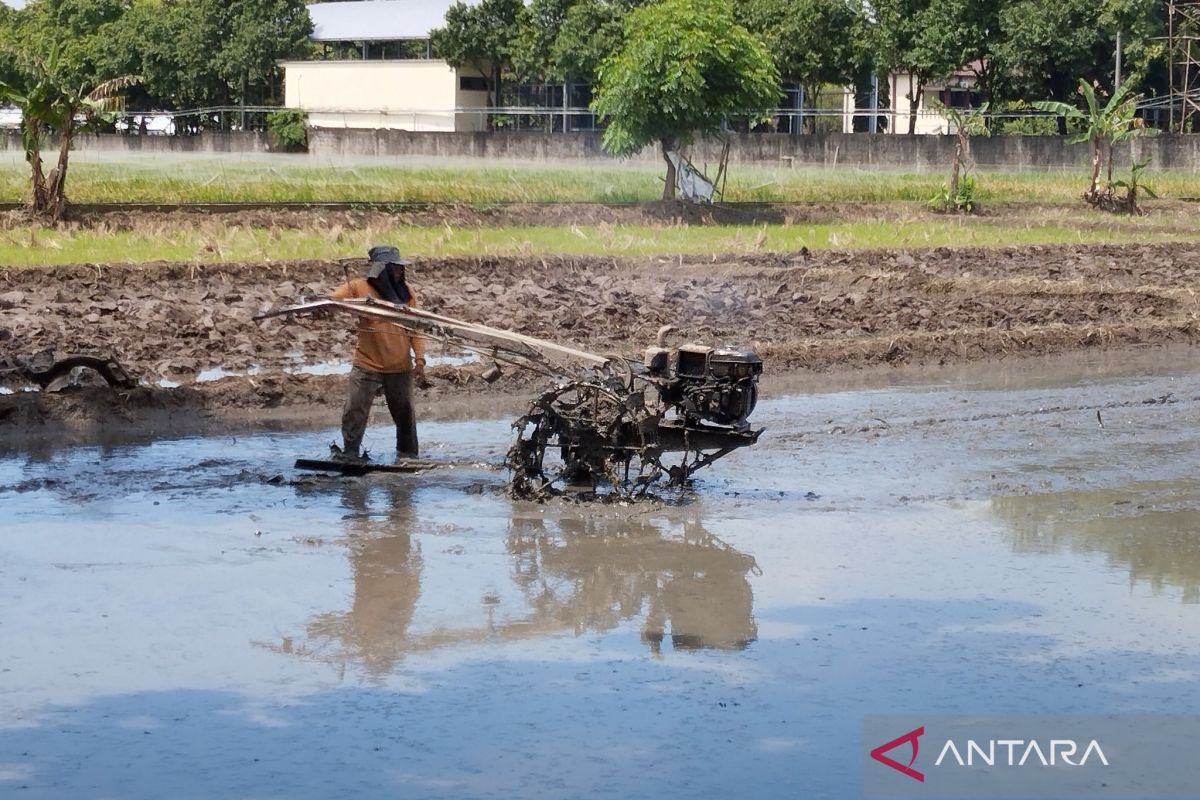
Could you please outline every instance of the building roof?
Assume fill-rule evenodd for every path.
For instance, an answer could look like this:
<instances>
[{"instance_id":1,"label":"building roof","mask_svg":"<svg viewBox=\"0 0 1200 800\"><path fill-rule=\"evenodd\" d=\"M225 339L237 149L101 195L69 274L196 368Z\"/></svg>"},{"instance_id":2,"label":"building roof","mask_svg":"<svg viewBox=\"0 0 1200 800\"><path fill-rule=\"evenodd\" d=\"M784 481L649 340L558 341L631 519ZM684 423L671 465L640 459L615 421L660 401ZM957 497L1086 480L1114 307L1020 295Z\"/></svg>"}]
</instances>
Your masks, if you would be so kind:
<instances>
[{"instance_id":1,"label":"building roof","mask_svg":"<svg viewBox=\"0 0 1200 800\"><path fill-rule=\"evenodd\" d=\"M446 12L455 0L356 0L347 2L314 3L307 6L314 25L312 39L316 42L425 40L429 38L430 31L443 25ZM477 0L464 0L470 5Z\"/></svg>"}]
</instances>

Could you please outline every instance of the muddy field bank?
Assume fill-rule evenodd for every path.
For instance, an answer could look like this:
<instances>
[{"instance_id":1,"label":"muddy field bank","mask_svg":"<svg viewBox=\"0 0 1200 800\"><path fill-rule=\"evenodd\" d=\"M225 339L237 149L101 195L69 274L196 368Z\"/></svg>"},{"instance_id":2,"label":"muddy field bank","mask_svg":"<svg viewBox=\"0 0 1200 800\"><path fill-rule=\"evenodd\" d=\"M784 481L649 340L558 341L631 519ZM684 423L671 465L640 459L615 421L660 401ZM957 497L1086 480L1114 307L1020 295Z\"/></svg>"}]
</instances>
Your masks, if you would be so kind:
<instances>
[{"instance_id":1,"label":"muddy field bank","mask_svg":"<svg viewBox=\"0 0 1200 800\"><path fill-rule=\"evenodd\" d=\"M1037 355L1089 347L1193 341L1199 329L1200 245L1174 245L977 248L656 258L500 257L426 259L412 267L412 282L421 304L434 311L596 351L637 354L663 325L675 325L681 339L755 347L773 372L887 364L960 362L1006 355ZM283 375L284 368L349 360L354 326L348 319L251 321L254 314L308 295L323 294L363 267L362 261L310 262L198 265L172 263L15 269L0 272L0 352L28 356L43 350L116 356L146 387L110 401L121 406L267 408L328 402L330 377ZM479 366L436 368L440 395L476 383ZM0 420L19 423L32 404L27 397L0 395ZM203 371L255 371L254 378L193 383ZM49 403L87 405L88 398L79 396ZM167 391L159 387L162 377L183 385Z\"/></svg>"}]
</instances>

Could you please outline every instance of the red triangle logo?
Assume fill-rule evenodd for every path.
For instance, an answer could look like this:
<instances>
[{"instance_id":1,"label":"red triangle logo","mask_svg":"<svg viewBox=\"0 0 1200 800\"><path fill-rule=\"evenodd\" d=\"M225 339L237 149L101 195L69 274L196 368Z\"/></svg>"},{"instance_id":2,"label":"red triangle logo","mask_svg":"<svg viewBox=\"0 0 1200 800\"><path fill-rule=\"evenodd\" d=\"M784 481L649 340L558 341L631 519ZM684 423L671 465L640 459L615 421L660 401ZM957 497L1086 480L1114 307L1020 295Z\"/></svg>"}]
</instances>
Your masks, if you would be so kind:
<instances>
[{"instance_id":1,"label":"red triangle logo","mask_svg":"<svg viewBox=\"0 0 1200 800\"><path fill-rule=\"evenodd\" d=\"M925 734L924 725L876 748L869 753L871 758L919 782L924 782L925 778L924 774L912 768L919 751L919 737ZM884 754L906 743L911 744L911 755L907 765L901 763Z\"/></svg>"}]
</instances>

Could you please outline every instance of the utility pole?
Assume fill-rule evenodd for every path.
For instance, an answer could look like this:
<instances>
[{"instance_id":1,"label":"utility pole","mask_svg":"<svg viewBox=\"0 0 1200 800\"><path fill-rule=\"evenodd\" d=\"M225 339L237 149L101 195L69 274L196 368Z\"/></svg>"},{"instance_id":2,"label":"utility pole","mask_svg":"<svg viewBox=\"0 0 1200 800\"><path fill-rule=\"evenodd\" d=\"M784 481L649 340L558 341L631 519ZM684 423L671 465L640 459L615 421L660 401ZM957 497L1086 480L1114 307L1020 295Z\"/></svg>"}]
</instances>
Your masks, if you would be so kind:
<instances>
[{"instance_id":1,"label":"utility pole","mask_svg":"<svg viewBox=\"0 0 1200 800\"><path fill-rule=\"evenodd\" d=\"M1118 30L1116 37L1115 72L1115 81L1114 92L1120 88L1122 81L1122 40L1121 31Z\"/></svg>"},{"instance_id":2,"label":"utility pole","mask_svg":"<svg viewBox=\"0 0 1200 800\"><path fill-rule=\"evenodd\" d=\"M879 94L878 89L878 75L873 72L871 76L870 105L868 121L869 134L876 134L878 131L878 119L877 115Z\"/></svg>"}]
</instances>

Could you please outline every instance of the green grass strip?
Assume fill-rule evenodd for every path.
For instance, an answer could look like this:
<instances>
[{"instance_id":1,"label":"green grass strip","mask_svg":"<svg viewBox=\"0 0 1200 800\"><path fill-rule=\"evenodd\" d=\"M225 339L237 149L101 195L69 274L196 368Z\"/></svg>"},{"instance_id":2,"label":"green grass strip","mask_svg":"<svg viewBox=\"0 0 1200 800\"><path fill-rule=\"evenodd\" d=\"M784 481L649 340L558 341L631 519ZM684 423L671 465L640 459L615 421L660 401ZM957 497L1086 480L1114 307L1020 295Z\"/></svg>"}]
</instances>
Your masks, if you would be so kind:
<instances>
[{"instance_id":1,"label":"green grass strip","mask_svg":"<svg viewBox=\"0 0 1200 800\"><path fill-rule=\"evenodd\" d=\"M72 162L68 191L71 201L82 203L157 202L374 202L490 204L516 202L643 202L660 198L662 172L657 166L607 163L572 166L509 165L373 166L308 166L292 161L227 161L199 158L138 159L119 164L90 162L91 154L81 153ZM945 181L944 172L914 173L836 169L746 167L732 164L725 199L731 202L925 202ZM1088 178L1082 172L1008 173L977 172L979 202L1077 202ZM1200 173L1166 172L1147 175L1147 183L1164 198L1200 197ZM28 176L24 162L0 162L0 202L25 202L28 192Z\"/></svg>"},{"instance_id":2,"label":"green grass strip","mask_svg":"<svg viewBox=\"0 0 1200 800\"><path fill-rule=\"evenodd\" d=\"M345 230L227 227L212 221L200 227L160 226L153 230L107 232L84 229L55 230L23 227L0 231L0 264L10 266L88 263L142 263L161 260L196 262L263 261L362 256L370 245L383 241L394 243L406 254L417 256L553 254L631 256L752 252L892 247L985 246L1028 244L1079 244L1197 240L1197 234L1131 225L1082 229L1069 225L998 225L950 216L905 223L875 223L672 227L608 225L559 227L455 228L447 226L424 228L392 224Z\"/></svg>"}]
</instances>

